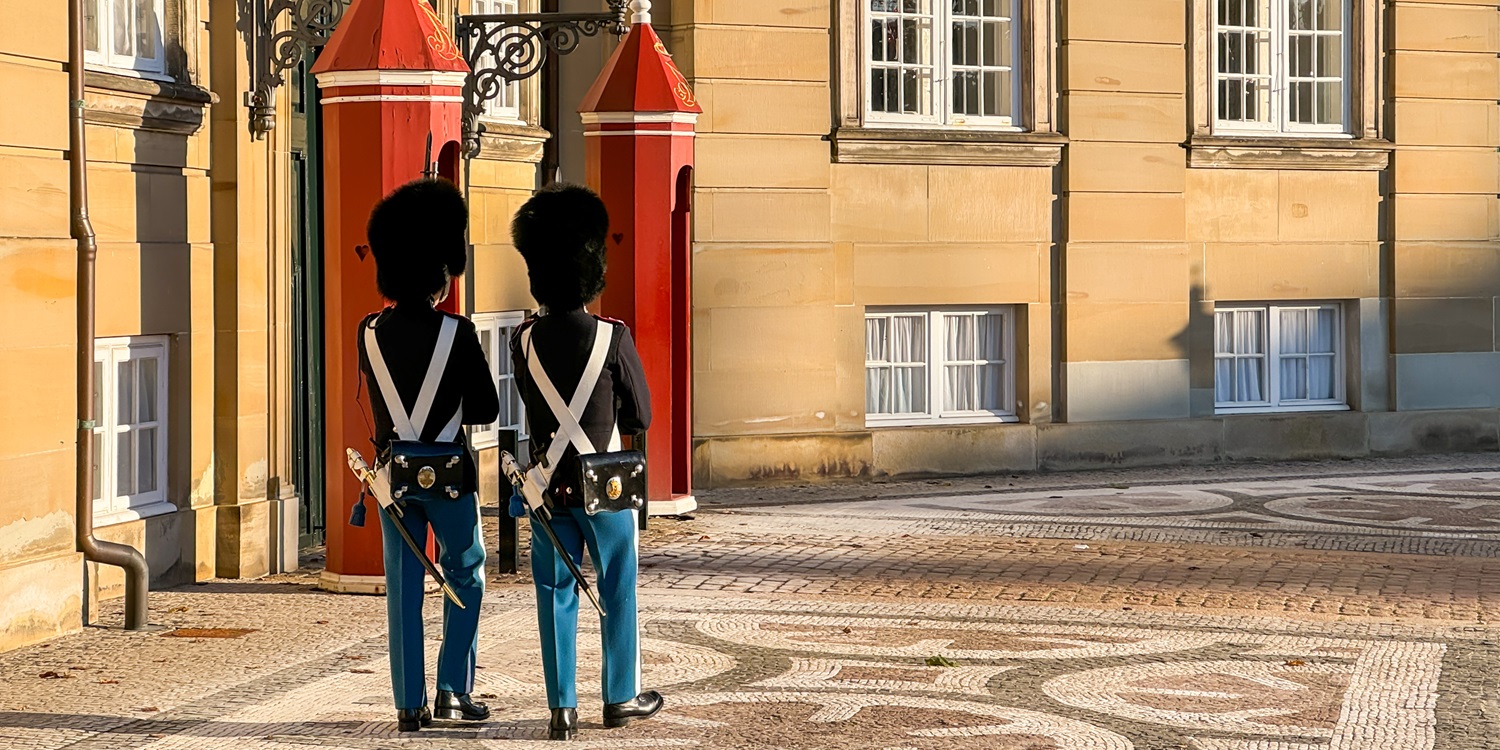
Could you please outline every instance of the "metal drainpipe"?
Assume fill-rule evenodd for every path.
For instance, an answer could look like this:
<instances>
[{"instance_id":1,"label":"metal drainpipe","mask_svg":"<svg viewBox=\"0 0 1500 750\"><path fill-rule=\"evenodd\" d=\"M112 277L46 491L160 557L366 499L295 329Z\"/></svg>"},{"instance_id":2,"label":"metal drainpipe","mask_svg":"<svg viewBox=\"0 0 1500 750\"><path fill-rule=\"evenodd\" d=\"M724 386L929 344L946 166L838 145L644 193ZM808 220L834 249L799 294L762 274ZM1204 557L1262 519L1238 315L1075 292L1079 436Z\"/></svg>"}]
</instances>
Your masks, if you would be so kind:
<instances>
[{"instance_id":1,"label":"metal drainpipe","mask_svg":"<svg viewBox=\"0 0 1500 750\"><path fill-rule=\"evenodd\" d=\"M70 148L69 155L71 236L77 241L77 405L76 544L86 560L123 568L126 572L126 597L125 630L141 630L147 627L148 565L143 555L131 546L98 540L93 535L93 451L95 307L96 240L88 215L84 104L84 23L83 0L69 0L69 56Z\"/></svg>"}]
</instances>

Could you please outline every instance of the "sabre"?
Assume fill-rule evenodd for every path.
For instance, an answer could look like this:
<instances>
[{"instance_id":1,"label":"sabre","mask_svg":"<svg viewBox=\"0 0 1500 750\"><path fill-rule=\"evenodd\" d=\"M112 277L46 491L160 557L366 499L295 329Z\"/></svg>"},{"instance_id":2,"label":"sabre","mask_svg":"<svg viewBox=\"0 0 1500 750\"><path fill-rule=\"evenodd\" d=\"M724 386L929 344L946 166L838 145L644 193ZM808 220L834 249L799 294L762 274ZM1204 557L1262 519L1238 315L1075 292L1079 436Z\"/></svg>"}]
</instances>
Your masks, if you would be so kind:
<instances>
[{"instance_id":1,"label":"sabre","mask_svg":"<svg viewBox=\"0 0 1500 750\"><path fill-rule=\"evenodd\" d=\"M528 486L526 473L522 471L516 459L507 451L501 451L501 472L516 489L520 491L526 500L533 523L542 530L558 555L563 561L579 587L585 594L602 618L606 616L605 610L580 569L558 539L550 522L551 515L541 497L541 491L534 485Z\"/></svg>"},{"instance_id":2,"label":"sabre","mask_svg":"<svg viewBox=\"0 0 1500 750\"><path fill-rule=\"evenodd\" d=\"M447 598L461 609L467 609L456 593L451 588L441 573L411 535L402 522L403 513L399 505L388 501L389 490L382 494L376 488L381 482L379 475L368 466L361 454L352 448L346 448L346 455L349 468L362 483L370 489L382 511L392 518L393 525L409 548L440 587Z\"/></svg>"}]
</instances>

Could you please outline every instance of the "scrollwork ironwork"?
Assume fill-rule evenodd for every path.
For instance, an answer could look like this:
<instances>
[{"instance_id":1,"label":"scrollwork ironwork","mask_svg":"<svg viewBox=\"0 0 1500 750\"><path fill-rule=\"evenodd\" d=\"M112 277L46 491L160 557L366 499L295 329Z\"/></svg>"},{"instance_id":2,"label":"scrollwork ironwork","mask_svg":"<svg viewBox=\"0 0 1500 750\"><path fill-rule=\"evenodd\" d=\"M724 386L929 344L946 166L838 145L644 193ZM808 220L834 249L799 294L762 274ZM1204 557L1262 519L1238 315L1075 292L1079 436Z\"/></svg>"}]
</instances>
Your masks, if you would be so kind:
<instances>
[{"instance_id":1,"label":"scrollwork ironwork","mask_svg":"<svg viewBox=\"0 0 1500 750\"><path fill-rule=\"evenodd\" d=\"M284 74L300 63L310 48L326 44L344 13L350 0L253 0L252 59L254 67L254 89L246 94L246 105L251 111L251 131L257 139L262 139L275 127L274 90L285 82ZM278 31L277 24L284 15L288 19L285 27Z\"/></svg>"},{"instance_id":2,"label":"scrollwork ironwork","mask_svg":"<svg viewBox=\"0 0 1500 750\"><path fill-rule=\"evenodd\" d=\"M596 36L608 29L621 36L630 29L625 17L629 0L608 0L610 11L602 13L555 13L462 15L457 18L455 35L462 46L471 71L464 88L463 143L465 156L472 157L480 152L481 119L487 103L498 97L505 86L528 78L539 73L550 54L565 55L575 50L584 37Z\"/></svg>"}]
</instances>

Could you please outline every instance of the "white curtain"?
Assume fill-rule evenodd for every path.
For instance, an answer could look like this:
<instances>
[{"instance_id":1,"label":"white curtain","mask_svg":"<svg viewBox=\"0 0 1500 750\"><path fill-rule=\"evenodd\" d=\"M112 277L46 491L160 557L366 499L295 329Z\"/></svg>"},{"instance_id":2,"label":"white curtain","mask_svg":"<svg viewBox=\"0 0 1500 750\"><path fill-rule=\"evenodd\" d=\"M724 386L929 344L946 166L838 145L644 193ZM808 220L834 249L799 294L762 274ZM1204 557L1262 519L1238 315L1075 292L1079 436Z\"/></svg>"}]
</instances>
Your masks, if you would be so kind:
<instances>
[{"instance_id":1,"label":"white curtain","mask_svg":"<svg viewBox=\"0 0 1500 750\"><path fill-rule=\"evenodd\" d=\"M1216 361L1216 400L1221 403L1238 403L1261 402L1266 400L1263 384L1265 319L1263 310L1236 310L1216 312L1216 350L1221 355Z\"/></svg>"},{"instance_id":2,"label":"white curtain","mask_svg":"<svg viewBox=\"0 0 1500 750\"><path fill-rule=\"evenodd\" d=\"M867 383L867 414L889 414L920 413L926 411L926 341L925 318L916 315L866 318Z\"/></svg>"},{"instance_id":3,"label":"white curtain","mask_svg":"<svg viewBox=\"0 0 1500 750\"><path fill-rule=\"evenodd\" d=\"M1336 365L1337 314L1332 308L1317 308L1283 312L1282 351L1300 354L1295 359L1284 359L1282 365L1282 394L1285 399L1329 400L1336 397Z\"/></svg>"}]
</instances>

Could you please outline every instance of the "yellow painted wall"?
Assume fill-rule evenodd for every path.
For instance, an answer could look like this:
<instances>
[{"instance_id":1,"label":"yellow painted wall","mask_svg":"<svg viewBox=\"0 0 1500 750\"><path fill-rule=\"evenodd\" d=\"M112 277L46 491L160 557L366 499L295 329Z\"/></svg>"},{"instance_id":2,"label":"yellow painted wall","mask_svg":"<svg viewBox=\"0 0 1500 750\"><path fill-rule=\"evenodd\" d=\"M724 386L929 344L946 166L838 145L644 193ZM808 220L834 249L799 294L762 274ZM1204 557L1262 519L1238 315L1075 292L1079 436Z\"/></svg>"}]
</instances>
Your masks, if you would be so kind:
<instances>
[{"instance_id":1,"label":"yellow painted wall","mask_svg":"<svg viewBox=\"0 0 1500 750\"><path fill-rule=\"evenodd\" d=\"M699 1L673 6L667 37L679 66L690 76L706 111L699 121L694 228L695 468L698 484L809 480L878 474L1196 460L1317 453L1317 446L1245 445L1250 425L1272 424L1271 417L1216 418L1213 403L1213 306L1225 302L1330 301L1345 308L1350 416L1334 419L1343 437L1324 446L1329 453L1496 446L1500 386L1466 382L1462 396L1446 400L1432 374L1457 354L1470 382L1495 361L1500 294L1496 80L1497 3L1394 2L1394 27L1381 20L1392 76L1380 79L1382 132L1397 150L1385 169L1357 169L1330 157L1293 166L1188 166L1193 101L1192 6L1182 0L1141 0L1126 14L1100 0L1057 0L1055 14L1058 128L1068 141L1057 167L838 162L828 140L839 118L840 14L860 5L839 0ZM961 304L1015 305L1024 312L1016 390L1022 423L984 427L868 428L865 423L862 313L871 305L931 307ZM1088 423L1150 420L1138 435L1157 435L1162 448L1145 458ZM1470 408L1420 446L1410 420L1386 412ZM1403 355L1435 355L1405 365Z\"/></svg>"}]
</instances>

